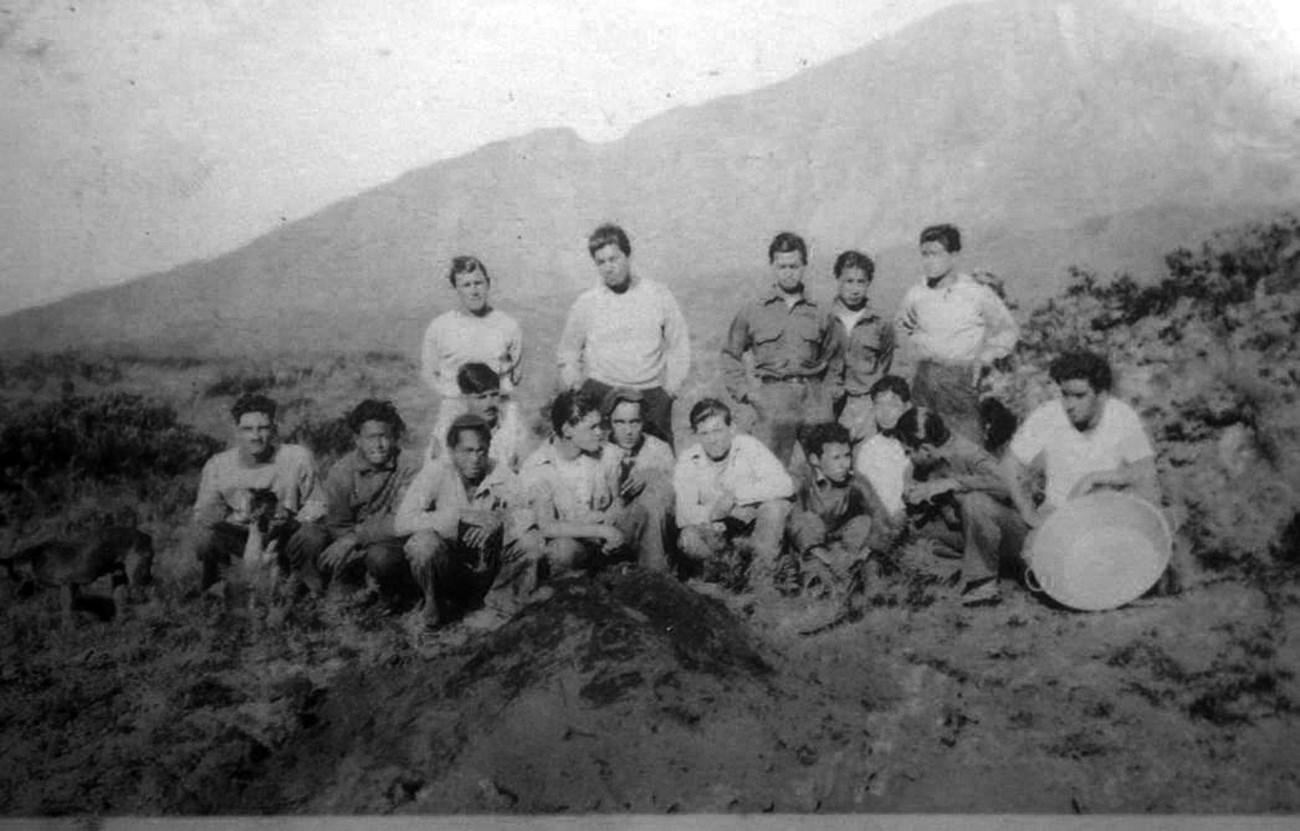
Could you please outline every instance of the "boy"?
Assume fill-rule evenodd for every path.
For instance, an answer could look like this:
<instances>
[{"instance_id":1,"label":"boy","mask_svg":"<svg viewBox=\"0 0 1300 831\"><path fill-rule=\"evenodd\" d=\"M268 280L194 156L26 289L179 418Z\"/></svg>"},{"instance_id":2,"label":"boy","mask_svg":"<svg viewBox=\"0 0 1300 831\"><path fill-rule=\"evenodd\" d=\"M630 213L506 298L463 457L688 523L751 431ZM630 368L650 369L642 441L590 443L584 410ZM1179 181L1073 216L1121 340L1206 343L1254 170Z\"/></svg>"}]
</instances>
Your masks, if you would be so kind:
<instances>
[{"instance_id":1,"label":"boy","mask_svg":"<svg viewBox=\"0 0 1300 831\"><path fill-rule=\"evenodd\" d=\"M714 561L740 539L747 538L754 552L748 583L754 590L765 594L771 589L794 488L792 480L776 456L754 437L735 433L729 408L718 399L706 398L696 403L690 413L690 424L699 441L679 458L673 475L677 520L681 527L679 547L683 555L698 564Z\"/></svg>"},{"instance_id":2,"label":"boy","mask_svg":"<svg viewBox=\"0 0 1300 831\"><path fill-rule=\"evenodd\" d=\"M960 231L950 224L929 226L919 235L924 281L907 290L894 322L904 341L910 344L917 360L912 392L916 404L938 412L949 428L977 442L982 438L979 417L979 385L984 369L996 360L1010 354L1018 338L1018 327L1005 305L991 289L956 269L957 256L961 249Z\"/></svg>"},{"instance_id":3,"label":"boy","mask_svg":"<svg viewBox=\"0 0 1300 831\"><path fill-rule=\"evenodd\" d=\"M866 255L854 249L840 253L835 262L833 271L837 284L837 296L831 305L832 316L840 326L844 349L842 376L832 380L835 387L835 408L839 422L847 427L855 445L872 436L877 429L872 413L870 390L875 381L890 370L894 349L894 334L891 322L873 310L868 301L868 293L874 277L874 262Z\"/></svg>"},{"instance_id":4,"label":"boy","mask_svg":"<svg viewBox=\"0 0 1300 831\"><path fill-rule=\"evenodd\" d=\"M869 392L876 433L859 445L854 456L854 470L866 477L881 499L891 517L900 520L904 511L903 492L910 468L910 462L902 443L892 434L898 419L910 406L911 396L907 382L898 375L885 375L873 384Z\"/></svg>"}]
</instances>

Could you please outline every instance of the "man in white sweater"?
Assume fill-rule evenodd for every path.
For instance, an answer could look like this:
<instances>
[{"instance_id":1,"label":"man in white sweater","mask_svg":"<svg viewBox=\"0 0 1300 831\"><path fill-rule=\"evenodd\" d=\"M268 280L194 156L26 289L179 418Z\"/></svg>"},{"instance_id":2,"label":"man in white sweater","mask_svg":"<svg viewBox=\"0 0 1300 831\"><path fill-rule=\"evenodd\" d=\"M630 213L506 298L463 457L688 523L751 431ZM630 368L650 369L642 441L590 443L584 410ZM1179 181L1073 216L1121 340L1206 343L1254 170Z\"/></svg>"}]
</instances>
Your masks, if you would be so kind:
<instances>
[{"instance_id":1,"label":"man in white sweater","mask_svg":"<svg viewBox=\"0 0 1300 831\"><path fill-rule=\"evenodd\" d=\"M615 387L633 388L642 392L646 431L673 445L671 405L691 366L688 328L675 299L664 286L631 272L631 245L625 230L615 225L602 225L589 236L588 248L602 281L581 294L572 306L558 346L558 360L561 382L565 389L580 390L599 402Z\"/></svg>"}]
</instances>

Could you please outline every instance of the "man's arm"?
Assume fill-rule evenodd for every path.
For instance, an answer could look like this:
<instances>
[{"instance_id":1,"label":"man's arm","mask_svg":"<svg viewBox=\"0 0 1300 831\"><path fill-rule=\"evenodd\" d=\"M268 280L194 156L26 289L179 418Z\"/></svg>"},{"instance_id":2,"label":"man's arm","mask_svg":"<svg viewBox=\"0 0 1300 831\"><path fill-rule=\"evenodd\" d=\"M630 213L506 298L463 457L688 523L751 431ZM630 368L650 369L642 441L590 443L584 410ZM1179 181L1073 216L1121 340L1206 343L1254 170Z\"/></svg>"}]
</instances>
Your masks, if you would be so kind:
<instances>
[{"instance_id":1,"label":"man's arm","mask_svg":"<svg viewBox=\"0 0 1300 831\"><path fill-rule=\"evenodd\" d=\"M1014 318L1003 302L992 290L985 286L981 286L981 311L985 324L985 335L980 357L981 363L988 364L1008 355L1014 350L1019 334L1019 328Z\"/></svg>"},{"instance_id":2,"label":"man's arm","mask_svg":"<svg viewBox=\"0 0 1300 831\"><path fill-rule=\"evenodd\" d=\"M844 395L844 378L846 370L846 353L849 335L833 315L828 312L821 345L822 353L826 360L826 393L831 404L839 402Z\"/></svg>"},{"instance_id":3,"label":"man's arm","mask_svg":"<svg viewBox=\"0 0 1300 831\"><path fill-rule=\"evenodd\" d=\"M738 436L733 442L732 453L739 453L735 466L735 479L734 484L735 500L738 505L752 505L777 499L790 499L794 494L794 484L792 478L775 455L756 439Z\"/></svg>"},{"instance_id":4,"label":"man's arm","mask_svg":"<svg viewBox=\"0 0 1300 831\"><path fill-rule=\"evenodd\" d=\"M1029 527L1037 527L1045 517L1035 504L1030 484L1032 480L1032 467L1021 462L1013 452L1006 452L1001 460L1000 469L1004 482L1011 496L1014 505Z\"/></svg>"},{"instance_id":5,"label":"man's arm","mask_svg":"<svg viewBox=\"0 0 1300 831\"><path fill-rule=\"evenodd\" d=\"M700 471L695 470L687 458L682 458L676 465L673 474L673 486L675 494L676 513L678 524L683 527L709 522L710 505L703 504L703 483L700 478Z\"/></svg>"},{"instance_id":6,"label":"man's arm","mask_svg":"<svg viewBox=\"0 0 1300 831\"><path fill-rule=\"evenodd\" d=\"M570 309L557 349L558 364L561 383L565 389L576 389L583 381L584 373L582 355L586 340L587 324L587 314L583 296L580 296Z\"/></svg>"},{"instance_id":7,"label":"man's arm","mask_svg":"<svg viewBox=\"0 0 1300 831\"><path fill-rule=\"evenodd\" d=\"M671 395L676 396L689 373L691 358L688 326L673 295L665 287L663 291L664 299L664 327L663 334L665 341L666 369L665 390Z\"/></svg>"},{"instance_id":8,"label":"man's arm","mask_svg":"<svg viewBox=\"0 0 1300 831\"><path fill-rule=\"evenodd\" d=\"M512 324L508 338L506 365L502 374L508 378L512 385L517 387L521 383L522 377L523 345L522 330L518 322L512 320Z\"/></svg>"},{"instance_id":9,"label":"man's arm","mask_svg":"<svg viewBox=\"0 0 1300 831\"><path fill-rule=\"evenodd\" d=\"M1069 495L1071 499L1085 495L1099 488L1122 490L1129 490L1157 507L1161 504L1162 498L1154 455L1132 462L1125 462L1110 470L1090 473L1081 478L1072 489Z\"/></svg>"},{"instance_id":10,"label":"man's arm","mask_svg":"<svg viewBox=\"0 0 1300 831\"><path fill-rule=\"evenodd\" d=\"M394 520L394 531L397 536L404 536L423 531L431 530L446 538L454 538L457 534L460 516L453 500L444 495L448 468L440 463L426 463L407 488L399 504Z\"/></svg>"},{"instance_id":11,"label":"man's arm","mask_svg":"<svg viewBox=\"0 0 1300 831\"><path fill-rule=\"evenodd\" d=\"M737 314L730 325L727 336L721 351L721 371L725 387L728 393L734 400L743 402L748 400L750 384L743 357L751 344L751 334L746 307Z\"/></svg>"},{"instance_id":12,"label":"man's arm","mask_svg":"<svg viewBox=\"0 0 1300 831\"><path fill-rule=\"evenodd\" d=\"M211 528L228 518L229 509L220 493L219 473L217 460L214 456L203 466L194 511L194 521L199 528Z\"/></svg>"},{"instance_id":13,"label":"man's arm","mask_svg":"<svg viewBox=\"0 0 1300 831\"><path fill-rule=\"evenodd\" d=\"M438 390L440 378L439 356L440 350L438 321L436 319L430 323L425 332L422 344L421 355L421 377L427 388L431 390Z\"/></svg>"},{"instance_id":14,"label":"man's arm","mask_svg":"<svg viewBox=\"0 0 1300 831\"><path fill-rule=\"evenodd\" d=\"M565 520L560 517L550 484L539 477L526 485L528 504L536 521L537 527L544 537L552 539L562 538L575 539L610 539L612 533L619 533L612 526L596 521L575 521Z\"/></svg>"}]
</instances>

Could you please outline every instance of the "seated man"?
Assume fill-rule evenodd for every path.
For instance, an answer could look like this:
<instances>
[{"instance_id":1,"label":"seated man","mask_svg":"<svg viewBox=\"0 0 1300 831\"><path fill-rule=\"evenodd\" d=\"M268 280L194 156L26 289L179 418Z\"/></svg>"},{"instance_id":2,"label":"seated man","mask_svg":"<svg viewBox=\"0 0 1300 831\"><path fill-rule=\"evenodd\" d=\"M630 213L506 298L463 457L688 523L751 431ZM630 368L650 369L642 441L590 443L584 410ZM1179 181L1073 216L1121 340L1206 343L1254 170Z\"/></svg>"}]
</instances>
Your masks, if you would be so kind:
<instances>
[{"instance_id":1,"label":"seated man","mask_svg":"<svg viewBox=\"0 0 1300 831\"><path fill-rule=\"evenodd\" d=\"M584 392L568 390L559 394L551 405L550 416L555 435L535 450L521 468L520 479L540 533L545 541L545 560L554 573L641 553L647 517L644 505L626 504L618 498L624 451L604 441L598 402Z\"/></svg>"},{"instance_id":2,"label":"seated man","mask_svg":"<svg viewBox=\"0 0 1300 831\"><path fill-rule=\"evenodd\" d=\"M636 504L644 506L647 513L647 524L642 541L640 565L645 569L662 571L668 568L664 545L671 537L673 498L671 479L675 463L671 447L664 441L644 431L644 396L641 391L629 388L613 388L605 398L602 409L613 445L623 451L619 483L619 497L624 505Z\"/></svg>"},{"instance_id":3,"label":"seated man","mask_svg":"<svg viewBox=\"0 0 1300 831\"><path fill-rule=\"evenodd\" d=\"M258 393L239 396L231 410L235 446L210 458L202 470L194 512L193 548L202 565L201 588L205 590L221 580L222 573L235 557L242 557L249 535L249 517L242 512L251 490L270 490L276 495L277 513L269 534L270 540L289 543L279 554L280 566L291 573L296 584L314 580L314 562L293 535L300 522L311 519L310 510L304 510L318 485L311 455L305 447L277 443L276 403Z\"/></svg>"},{"instance_id":4,"label":"seated man","mask_svg":"<svg viewBox=\"0 0 1300 831\"><path fill-rule=\"evenodd\" d=\"M907 449L913 465L913 476L904 495L921 534L950 545L961 552L962 598L963 605L985 605L999 601L999 571L1018 562L1028 528L1011 502L1011 495L992 456L968 438L950 432L938 414L926 408L912 408L900 417L894 431Z\"/></svg>"},{"instance_id":5,"label":"seated man","mask_svg":"<svg viewBox=\"0 0 1300 831\"><path fill-rule=\"evenodd\" d=\"M899 417L909 408L911 397L909 387L905 379L895 375L887 375L874 382L869 393L876 430L874 434L859 445L854 458L854 470L868 479L893 519L901 519L905 509L903 493L910 467L910 461L902 444L893 434Z\"/></svg>"},{"instance_id":6,"label":"seated man","mask_svg":"<svg viewBox=\"0 0 1300 831\"><path fill-rule=\"evenodd\" d=\"M1087 351L1061 354L1050 367L1050 374L1059 391L1059 398L1035 409L1016 432L1004 457L1004 468L1016 506L1025 522L1036 528L1049 513L1069 500L1100 488L1130 491L1158 508L1162 504L1153 447L1136 412L1130 406L1110 395L1112 372L1105 358ZM1029 466L1042 463L1046 476L1042 507L1036 506L1027 484Z\"/></svg>"},{"instance_id":7,"label":"seated man","mask_svg":"<svg viewBox=\"0 0 1300 831\"><path fill-rule=\"evenodd\" d=\"M792 542L805 564L821 577L826 589L844 583L854 562L863 559L872 551L884 551L892 544L903 524L893 520L871 484L862 476L853 472L851 464L852 438L849 429L841 423L826 422L812 426L804 433L803 444L808 461L796 478L795 506L790 516L788 530Z\"/></svg>"},{"instance_id":8,"label":"seated man","mask_svg":"<svg viewBox=\"0 0 1300 831\"><path fill-rule=\"evenodd\" d=\"M405 424L392 402L367 399L359 403L345 418L354 438L355 450L333 464L323 485L324 522L304 524L297 533L298 543L310 554L314 554L325 579L356 584L363 573L384 593L390 595L410 578L402 543L395 530L393 518L401 495L420 468L415 453L403 451L397 444L405 431Z\"/></svg>"},{"instance_id":9,"label":"seated man","mask_svg":"<svg viewBox=\"0 0 1300 831\"><path fill-rule=\"evenodd\" d=\"M690 424L700 442L687 450L677 462L673 478L678 522L682 529L678 541L681 554L700 565L716 559L742 538L747 538L754 554L748 584L755 590L766 593L771 590L794 489L792 480L775 455L758 438L734 432L730 409L718 399L706 398L697 402L690 412Z\"/></svg>"},{"instance_id":10,"label":"seated man","mask_svg":"<svg viewBox=\"0 0 1300 831\"><path fill-rule=\"evenodd\" d=\"M487 618L468 621L474 623L500 622L515 611L535 585L535 565L540 554L539 540L528 532L531 520L521 498L516 477L508 468L489 459L490 429L481 417L466 413L453 419L447 434L448 455L426 463L410 484L400 502L393 525L398 535L411 535L404 549L423 598L422 612L425 628L437 627L455 606L466 610L484 605Z\"/></svg>"},{"instance_id":11,"label":"seated man","mask_svg":"<svg viewBox=\"0 0 1300 831\"><path fill-rule=\"evenodd\" d=\"M466 413L477 415L488 423L492 436L488 457L517 473L529 449L529 433L519 413L519 408L513 400L503 400L501 380L496 372L483 363L466 363L456 373L456 382L460 395L459 402ZM442 454L444 437L440 436L429 446L428 457L435 460Z\"/></svg>"}]
</instances>

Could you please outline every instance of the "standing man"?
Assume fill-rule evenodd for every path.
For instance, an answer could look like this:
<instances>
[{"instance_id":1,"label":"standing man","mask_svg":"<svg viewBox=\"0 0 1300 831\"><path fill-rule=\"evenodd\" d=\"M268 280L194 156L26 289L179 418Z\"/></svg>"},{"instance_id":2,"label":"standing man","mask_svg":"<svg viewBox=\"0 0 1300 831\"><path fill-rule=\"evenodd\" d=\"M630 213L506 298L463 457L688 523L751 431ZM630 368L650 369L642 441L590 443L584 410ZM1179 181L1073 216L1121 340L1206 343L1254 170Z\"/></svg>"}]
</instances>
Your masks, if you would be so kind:
<instances>
[{"instance_id":1,"label":"standing man","mask_svg":"<svg viewBox=\"0 0 1300 831\"><path fill-rule=\"evenodd\" d=\"M236 400L231 410L235 446L212 457L203 466L194 511L193 545L196 557L202 564L201 588L205 590L220 580L223 571L235 557L242 557L250 530L249 518L241 513L250 491L269 490L275 493L277 508L269 537L290 542L280 559L299 582L305 570L310 580L315 577L314 553L304 550L302 537L293 535L300 523L311 519L307 501L316 497L317 480L310 451L300 445L281 445L278 440L275 402L261 394L244 394Z\"/></svg>"},{"instance_id":2,"label":"standing man","mask_svg":"<svg viewBox=\"0 0 1300 831\"><path fill-rule=\"evenodd\" d=\"M1081 351L1061 354L1052 364L1049 372L1059 391L1059 398L1037 407L1016 432L1002 461L1017 509L1028 525L1035 528L1051 512L1067 501L1099 489L1128 490L1159 508L1161 501L1154 449L1134 408L1110 395L1113 374L1106 359L1094 353ZM1028 468L1040 464L1045 470L1044 500L1037 508L1028 487Z\"/></svg>"},{"instance_id":3,"label":"standing man","mask_svg":"<svg viewBox=\"0 0 1300 831\"><path fill-rule=\"evenodd\" d=\"M917 360L911 394L917 406L928 407L939 413L949 428L977 442L981 440L979 413L980 384L986 366L1012 352L1018 337L1018 328L1012 315L994 291L956 268L961 242L960 232L954 225L944 224L925 228L920 235L920 250L925 281L907 290L894 321L905 342L909 342Z\"/></svg>"},{"instance_id":4,"label":"standing man","mask_svg":"<svg viewBox=\"0 0 1300 831\"><path fill-rule=\"evenodd\" d=\"M580 390L595 401L602 401L613 386L639 389L644 397L644 418L647 431L673 445L671 405L691 366L688 327L674 298L664 286L633 273L630 260L631 246L626 232L617 225L608 224L599 227L589 236L588 249L601 279L599 284L581 294L571 309L558 346L558 359L561 383L566 390Z\"/></svg>"},{"instance_id":5,"label":"standing man","mask_svg":"<svg viewBox=\"0 0 1300 831\"><path fill-rule=\"evenodd\" d=\"M785 232L778 234L769 245L769 261L774 280L772 288L755 301L742 308L732 322L722 350L722 372L728 393L739 403L749 405L756 412L752 434L769 447L782 463L788 466L799 425L830 421L833 390L825 390L823 381L829 377L833 386L842 375L843 345L836 322L826 310L805 296L803 280L808 258L806 242L796 234ZM743 358L746 351L751 354L756 385L748 378Z\"/></svg>"},{"instance_id":6,"label":"standing man","mask_svg":"<svg viewBox=\"0 0 1300 831\"><path fill-rule=\"evenodd\" d=\"M866 255L854 249L841 253L836 259L833 271L837 284L837 295L831 306L834 319L840 325L844 343L844 357L841 377L833 379L837 397L835 409L839 422L849 429L852 442L855 447L876 433L876 421L873 415L871 391L874 383L888 373L892 363L894 348L894 333L891 321L876 312L869 304L868 295L874 276L874 262Z\"/></svg>"}]
</instances>

